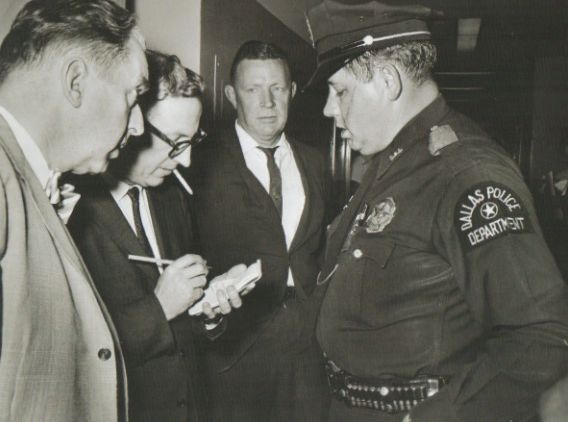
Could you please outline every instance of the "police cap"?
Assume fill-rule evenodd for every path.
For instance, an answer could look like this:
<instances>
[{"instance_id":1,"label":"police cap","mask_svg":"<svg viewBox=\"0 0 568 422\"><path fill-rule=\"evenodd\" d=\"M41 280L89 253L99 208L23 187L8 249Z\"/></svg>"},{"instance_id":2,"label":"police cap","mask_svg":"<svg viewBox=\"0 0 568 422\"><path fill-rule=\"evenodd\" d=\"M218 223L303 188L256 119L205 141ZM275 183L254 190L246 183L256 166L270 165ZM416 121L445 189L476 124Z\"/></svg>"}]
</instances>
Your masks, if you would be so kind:
<instances>
[{"instance_id":1,"label":"police cap","mask_svg":"<svg viewBox=\"0 0 568 422\"><path fill-rule=\"evenodd\" d=\"M430 18L441 15L441 13L423 5L409 4L403 1L399 1L388 3L384 1L324 0L307 11L306 18L308 29L317 53L317 67L307 86L326 79L350 61L367 50L387 47L409 41L430 40L431 34L425 22Z\"/></svg>"}]
</instances>

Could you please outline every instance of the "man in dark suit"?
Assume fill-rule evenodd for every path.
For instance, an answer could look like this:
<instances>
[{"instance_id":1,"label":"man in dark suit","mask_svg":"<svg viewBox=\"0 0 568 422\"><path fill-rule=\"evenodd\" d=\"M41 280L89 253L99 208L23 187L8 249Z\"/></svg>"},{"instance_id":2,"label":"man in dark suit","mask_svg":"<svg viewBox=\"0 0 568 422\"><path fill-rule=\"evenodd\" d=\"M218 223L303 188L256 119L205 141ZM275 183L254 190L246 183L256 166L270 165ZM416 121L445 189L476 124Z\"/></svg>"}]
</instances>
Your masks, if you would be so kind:
<instances>
[{"instance_id":1,"label":"man in dark suit","mask_svg":"<svg viewBox=\"0 0 568 422\"><path fill-rule=\"evenodd\" d=\"M208 270L205 262L195 251L186 195L176 184L164 181L179 165L189 166L192 145L204 138L204 132L200 130L202 80L199 76L182 66L177 57L148 51L150 89L141 99L147 135L127 144L120 158L111 163L108 174L91 182L82 190L83 195L69 222L69 227L116 325L125 353L130 401L130 418L135 421L189 421L208 420L202 413L204 399L196 365L196 350L193 340L194 331L202 331L214 338L222 327L214 324L210 328L188 316L187 309L202 296ZM242 303L234 288L219 294L220 309L224 314ZM155 263L131 261L129 255L147 256L157 259ZM217 313L205 304L203 309L210 319ZM176 259L168 266L160 265L160 259Z\"/></svg>"},{"instance_id":2,"label":"man in dark suit","mask_svg":"<svg viewBox=\"0 0 568 422\"><path fill-rule=\"evenodd\" d=\"M306 305L315 287L318 268L317 256L321 246L325 207L324 160L314 149L290 139L284 132L290 103L296 91L285 53L272 44L251 40L242 45L235 57L231 71L231 84L226 87L225 94L238 113L235 125L212 141L194 151L197 165L192 168L191 178L195 191L195 219L203 254L216 271L223 271L239 262L250 263L259 258L262 262L263 275L254 292L245 298L245 307L230 315L223 339L211 345L207 355L211 398L215 420L258 421L281 420L320 420L325 383L320 360L313 338L315 310Z\"/></svg>"}]
</instances>

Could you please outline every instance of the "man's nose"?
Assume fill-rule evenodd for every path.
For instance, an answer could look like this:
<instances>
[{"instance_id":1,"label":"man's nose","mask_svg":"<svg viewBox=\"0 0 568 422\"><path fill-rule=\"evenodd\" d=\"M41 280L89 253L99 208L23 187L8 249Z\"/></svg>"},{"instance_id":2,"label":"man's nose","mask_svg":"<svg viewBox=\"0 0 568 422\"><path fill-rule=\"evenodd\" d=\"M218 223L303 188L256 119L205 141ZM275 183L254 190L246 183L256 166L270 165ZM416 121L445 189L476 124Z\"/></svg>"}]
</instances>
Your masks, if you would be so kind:
<instances>
[{"instance_id":1,"label":"man's nose","mask_svg":"<svg viewBox=\"0 0 568 422\"><path fill-rule=\"evenodd\" d=\"M191 151L192 147L189 147L180 154L173 158L173 160L177 162L180 165L186 168L190 166L191 162Z\"/></svg>"},{"instance_id":2,"label":"man's nose","mask_svg":"<svg viewBox=\"0 0 568 422\"><path fill-rule=\"evenodd\" d=\"M263 107L267 107L269 108L274 106L274 96L270 89L267 89L262 91L261 96L262 94L261 100L261 104Z\"/></svg>"},{"instance_id":3,"label":"man's nose","mask_svg":"<svg viewBox=\"0 0 568 422\"><path fill-rule=\"evenodd\" d=\"M336 116L337 112L337 107L334 100L331 97L331 93L329 93L327 97L327 98L323 111L324 116L331 118Z\"/></svg>"},{"instance_id":4,"label":"man's nose","mask_svg":"<svg viewBox=\"0 0 568 422\"><path fill-rule=\"evenodd\" d=\"M128 127L128 134L132 136L141 136L144 132L144 126L142 112L139 105L136 105L131 111L129 118Z\"/></svg>"}]
</instances>

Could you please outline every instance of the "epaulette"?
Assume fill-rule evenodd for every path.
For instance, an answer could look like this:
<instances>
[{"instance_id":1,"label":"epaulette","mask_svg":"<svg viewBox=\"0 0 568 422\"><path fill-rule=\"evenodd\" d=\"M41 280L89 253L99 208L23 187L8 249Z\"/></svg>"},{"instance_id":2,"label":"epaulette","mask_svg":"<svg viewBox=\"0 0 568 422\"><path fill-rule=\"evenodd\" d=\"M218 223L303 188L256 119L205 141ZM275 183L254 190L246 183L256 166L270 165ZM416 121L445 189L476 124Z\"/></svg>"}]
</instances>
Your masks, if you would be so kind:
<instances>
[{"instance_id":1,"label":"epaulette","mask_svg":"<svg viewBox=\"0 0 568 422\"><path fill-rule=\"evenodd\" d=\"M458 141L458 137L450 125L444 125L440 126L433 126L430 130L429 140L429 144L428 148L431 155L436 156L440 154L440 150L449 145Z\"/></svg>"}]
</instances>

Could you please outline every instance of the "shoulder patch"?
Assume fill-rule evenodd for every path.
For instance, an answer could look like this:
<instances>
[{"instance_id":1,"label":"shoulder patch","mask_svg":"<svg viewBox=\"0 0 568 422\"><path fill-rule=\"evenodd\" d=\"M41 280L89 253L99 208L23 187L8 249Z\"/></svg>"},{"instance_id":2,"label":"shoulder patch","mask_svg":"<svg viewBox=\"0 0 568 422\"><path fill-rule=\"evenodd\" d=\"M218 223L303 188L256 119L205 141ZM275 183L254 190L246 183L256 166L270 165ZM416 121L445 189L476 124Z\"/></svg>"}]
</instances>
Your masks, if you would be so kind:
<instances>
[{"instance_id":1,"label":"shoulder patch","mask_svg":"<svg viewBox=\"0 0 568 422\"><path fill-rule=\"evenodd\" d=\"M505 185L491 182L485 182L476 185L464 192L455 206L454 215L454 224L464 251L468 251L507 234L516 234L534 232L526 208L514 191Z\"/></svg>"},{"instance_id":2,"label":"shoulder patch","mask_svg":"<svg viewBox=\"0 0 568 422\"><path fill-rule=\"evenodd\" d=\"M440 154L440 150L445 147L459 140L456 134L450 125L443 125L441 126L433 126L430 130L429 140L429 144L428 148L431 155L436 156Z\"/></svg>"}]
</instances>

